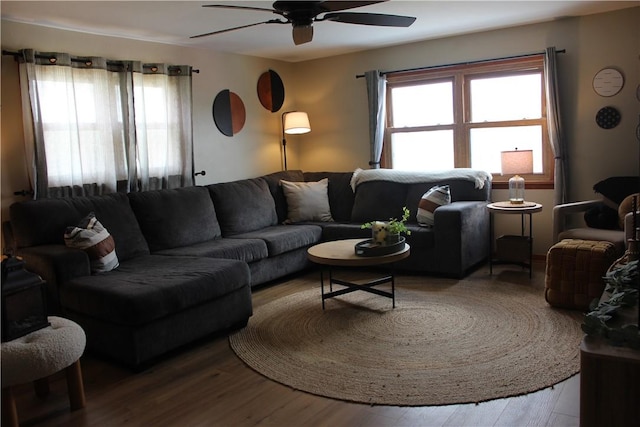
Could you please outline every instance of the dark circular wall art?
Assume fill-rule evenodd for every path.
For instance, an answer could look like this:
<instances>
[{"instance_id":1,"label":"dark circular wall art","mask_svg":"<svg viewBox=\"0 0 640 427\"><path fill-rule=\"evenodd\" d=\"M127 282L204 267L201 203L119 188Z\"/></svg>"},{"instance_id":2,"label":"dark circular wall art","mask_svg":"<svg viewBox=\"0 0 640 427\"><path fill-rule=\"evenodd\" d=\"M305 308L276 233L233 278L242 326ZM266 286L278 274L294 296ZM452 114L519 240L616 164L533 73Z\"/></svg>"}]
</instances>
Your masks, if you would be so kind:
<instances>
[{"instance_id":1,"label":"dark circular wall art","mask_svg":"<svg viewBox=\"0 0 640 427\"><path fill-rule=\"evenodd\" d=\"M279 75L274 70L270 70L264 73L258 78L257 89L258 97L263 107L272 112L277 112L282 107L284 100L284 85Z\"/></svg>"},{"instance_id":2,"label":"dark circular wall art","mask_svg":"<svg viewBox=\"0 0 640 427\"><path fill-rule=\"evenodd\" d=\"M244 105L240 97L236 94L228 90L223 90L216 95L213 104L212 111L214 122L221 133L227 136L232 136L238 133L244 126L246 117L246 113Z\"/></svg>"},{"instance_id":3,"label":"dark circular wall art","mask_svg":"<svg viewBox=\"0 0 640 427\"><path fill-rule=\"evenodd\" d=\"M620 123L621 117L620 113L615 107L608 106L599 110L596 116L596 122L598 126L604 129L611 129L615 127Z\"/></svg>"}]
</instances>

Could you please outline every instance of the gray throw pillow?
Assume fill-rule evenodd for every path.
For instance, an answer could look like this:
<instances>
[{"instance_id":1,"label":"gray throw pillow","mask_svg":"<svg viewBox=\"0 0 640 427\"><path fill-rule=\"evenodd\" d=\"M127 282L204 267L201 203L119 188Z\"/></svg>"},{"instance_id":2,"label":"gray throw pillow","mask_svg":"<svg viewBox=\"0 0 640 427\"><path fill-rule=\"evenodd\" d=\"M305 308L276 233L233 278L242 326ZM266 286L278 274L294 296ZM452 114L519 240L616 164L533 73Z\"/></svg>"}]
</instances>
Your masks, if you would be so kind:
<instances>
[{"instance_id":1,"label":"gray throw pillow","mask_svg":"<svg viewBox=\"0 0 640 427\"><path fill-rule=\"evenodd\" d=\"M333 221L331 214L328 196L328 180L326 178L316 182L294 182L282 180L280 182L286 198L288 207L288 213L287 222L291 223L307 221L317 221L326 222Z\"/></svg>"}]
</instances>

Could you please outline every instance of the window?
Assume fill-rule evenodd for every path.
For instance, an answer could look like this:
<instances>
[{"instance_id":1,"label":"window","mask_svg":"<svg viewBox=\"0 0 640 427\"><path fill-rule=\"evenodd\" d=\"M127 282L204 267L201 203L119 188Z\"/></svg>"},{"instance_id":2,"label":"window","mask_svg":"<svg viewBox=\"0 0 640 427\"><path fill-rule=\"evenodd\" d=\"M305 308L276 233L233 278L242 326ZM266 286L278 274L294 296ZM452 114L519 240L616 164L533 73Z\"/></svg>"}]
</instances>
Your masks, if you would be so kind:
<instances>
[{"instance_id":1,"label":"window","mask_svg":"<svg viewBox=\"0 0 640 427\"><path fill-rule=\"evenodd\" d=\"M543 54L523 58L491 61L473 64L387 74L388 105L387 130L382 161L384 167L408 170L427 170L466 167L486 170L494 175L494 187L501 188L511 176L501 176L500 152L517 149L534 151L534 173L524 176L528 185L540 188L551 188L553 184L553 155L548 140L545 107L545 92L543 74Z\"/></svg>"}]
</instances>

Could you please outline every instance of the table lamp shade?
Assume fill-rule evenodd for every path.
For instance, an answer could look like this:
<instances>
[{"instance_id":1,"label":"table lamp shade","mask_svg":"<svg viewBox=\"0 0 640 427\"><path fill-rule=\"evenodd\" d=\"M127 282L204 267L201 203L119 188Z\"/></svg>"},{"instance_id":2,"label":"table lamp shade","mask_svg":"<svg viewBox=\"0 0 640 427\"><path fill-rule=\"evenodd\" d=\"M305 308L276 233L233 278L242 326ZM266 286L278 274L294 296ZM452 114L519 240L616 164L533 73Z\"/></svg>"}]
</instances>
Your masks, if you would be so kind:
<instances>
[{"instance_id":1,"label":"table lamp shade","mask_svg":"<svg viewBox=\"0 0 640 427\"><path fill-rule=\"evenodd\" d=\"M533 150L515 150L513 151L505 151L501 152L501 162L502 174L515 174L512 178L509 179L509 199L511 203L524 203L524 198L525 180L518 174L529 174L533 173Z\"/></svg>"}]
</instances>

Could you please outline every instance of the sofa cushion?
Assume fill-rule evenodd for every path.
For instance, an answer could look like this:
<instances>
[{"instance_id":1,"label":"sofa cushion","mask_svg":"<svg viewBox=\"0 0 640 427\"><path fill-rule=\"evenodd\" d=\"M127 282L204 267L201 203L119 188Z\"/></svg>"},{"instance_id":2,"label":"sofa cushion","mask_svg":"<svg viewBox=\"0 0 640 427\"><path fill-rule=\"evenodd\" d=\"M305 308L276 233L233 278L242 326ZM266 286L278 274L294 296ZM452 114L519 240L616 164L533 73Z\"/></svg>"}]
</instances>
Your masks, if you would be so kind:
<instances>
[{"instance_id":1,"label":"sofa cushion","mask_svg":"<svg viewBox=\"0 0 640 427\"><path fill-rule=\"evenodd\" d=\"M281 171L269 174L261 177L266 181L274 201L278 220L277 223L282 224L287 218L288 208L284 192L279 181L284 180L294 182L306 181L305 180L302 170L288 170L286 171Z\"/></svg>"},{"instance_id":2,"label":"sofa cushion","mask_svg":"<svg viewBox=\"0 0 640 427\"><path fill-rule=\"evenodd\" d=\"M189 256L219 258L239 260L250 263L269 257L266 243L260 239L246 239L220 238L196 244L177 248L165 249L154 253L159 255L182 256Z\"/></svg>"},{"instance_id":3,"label":"sofa cushion","mask_svg":"<svg viewBox=\"0 0 640 427\"><path fill-rule=\"evenodd\" d=\"M69 310L84 314L91 317L122 325L140 325L223 296L245 286L249 286L250 276L249 269L246 263L234 260L188 257L171 257L156 255L147 255L123 262L118 269L99 275L82 277L71 280L60 289L60 299L62 306Z\"/></svg>"},{"instance_id":4,"label":"sofa cushion","mask_svg":"<svg viewBox=\"0 0 640 427\"><path fill-rule=\"evenodd\" d=\"M424 194L420 200L417 211L416 218L420 226L431 227L434 225L434 212L439 207L451 203L451 195L449 185L438 185L433 187Z\"/></svg>"},{"instance_id":5,"label":"sofa cushion","mask_svg":"<svg viewBox=\"0 0 640 427\"><path fill-rule=\"evenodd\" d=\"M15 244L18 248L50 244L64 244L64 232L68 226L79 222L83 218L69 199L40 199L14 203L10 207L10 220Z\"/></svg>"},{"instance_id":6,"label":"sofa cushion","mask_svg":"<svg viewBox=\"0 0 640 427\"><path fill-rule=\"evenodd\" d=\"M208 190L203 187L193 187L169 189L129 193L130 202L151 251L154 252L165 249L186 246L221 237L221 230L216 217L216 212Z\"/></svg>"},{"instance_id":7,"label":"sofa cushion","mask_svg":"<svg viewBox=\"0 0 640 427\"><path fill-rule=\"evenodd\" d=\"M333 221L330 208L328 196L328 179L325 178L317 182L293 182L282 180L281 183L287 202L288 211L287 218L287 222L292 223L308 221L317 221L326 222Z\"/></svg>"},{"instance_id":8,"label":"sofa cushion","mask_svg":"<svg viewBox=\"0 0 640 427\"><path fill-rule=\"evenodd\" d=\"M100 273L110 271L118 267L119 263L115 250L115 243L113 238L105 227L99 222L92 211L76 225L68 227L64 235L65 245L72 248L80 249L86 252L88 256L92 273Z\"/></svg>"},{"instance_id":9,"label":"sofa cushion","mask_svg":"<svg viewBox=\"0 0 640 427\"><path fill-rule=\"evenodd\" d=\"M329 203L331 208L331 215L335 221L350 221L355 195L351 186L351 180L354 172L304 172L304 180L308 182L315 182L325 178L329 179L328 190Z\"/></svg>"},{"instance_id":10,"label":"sofa cushion","mask_svg":"<svg viewBox=\"0 0 640 427\"><path fill-rule=\"evenodd\" d=\"M322 227L315 225L299 224L301 225L278 225L251 232L233 236L233 238L246 239L260 239L265 241L268 249L269 257L271 257L294 250L310 246L319 242L322 234Z\"/></svg>"},{"instance_id":11,"label":"sofa cushion","mask_svg":"<svg viewBox=\"0 0 640 427\"><path fill-rule=\"evenodd\" d=\"M401 218L403 213L402 208L405 204L407 193L407 185L400 183L388 181L368 181L357 186L355 194L354 204L351 217L351 221L358 223L363 223L378 220L387 220L391 218Z\"/></svg>"},{"instance_id":12,"label":"sofa cushion","mask_svg":"<svg viewBox=\"0 0 640 427\"><path fill-rule=\"evenodd\" d=\"M213 200L223 236L230 236L253 231L277 224L277 215L274 201L266 181L258 178L225 183L214 184L207 186Z\"/></svg>"},{"instance_id":13,"label":"sofa cushion","mask_svg":"<svg viewBox=\"0 0 640 427\"><path fill-rule=\"evenodd\" d=\"M130 204L127 195L123 193L112 193L100 196L53 199L42 199L16 203L11 206L10 211L11 220L14 237L17 247L35 246L45 244L64 244L64 234L66 227L77 223L90 212L94 212L104 227L108 229L115 242L117 255L120 261L149 253L149 249Z\"/></svg>"}]
</instances>

